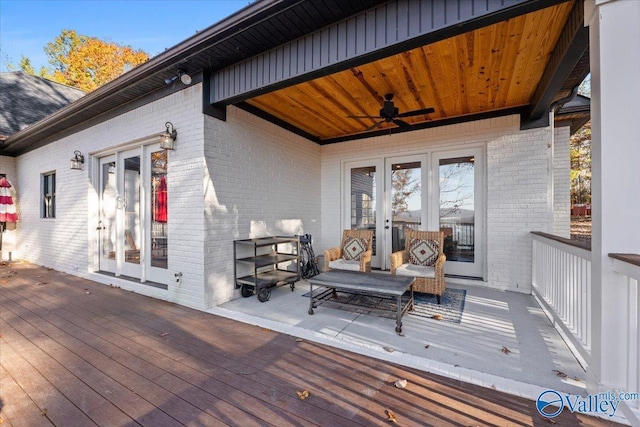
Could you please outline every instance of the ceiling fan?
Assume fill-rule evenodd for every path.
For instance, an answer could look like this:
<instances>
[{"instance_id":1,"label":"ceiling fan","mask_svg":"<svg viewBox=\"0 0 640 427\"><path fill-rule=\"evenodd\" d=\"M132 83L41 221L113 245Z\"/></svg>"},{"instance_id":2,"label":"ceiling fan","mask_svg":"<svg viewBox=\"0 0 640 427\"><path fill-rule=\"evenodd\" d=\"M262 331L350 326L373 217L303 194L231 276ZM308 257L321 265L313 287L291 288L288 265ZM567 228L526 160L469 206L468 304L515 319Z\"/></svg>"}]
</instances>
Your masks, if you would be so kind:
<instances>
[{"instance_id":1,"label":"ceiling fan","mask_svg":"<svg viewBox=\"0 0 640 427\"><path fill-rule=\"evenodd\" d=\"M378 121L366 129L367 131L378 127L385 122L392 122L401 127L406 128L410 127L410 124L400 119L402 118L433 113L435 110L432 108L427 108L403 113L399 113L399 109L394 106L393 97L393 93L389 93L384 96L385 100L383 106L379 111L379 116L346 116L349 118L362 118L383 119Z\"/></svg>"}]
</instances>

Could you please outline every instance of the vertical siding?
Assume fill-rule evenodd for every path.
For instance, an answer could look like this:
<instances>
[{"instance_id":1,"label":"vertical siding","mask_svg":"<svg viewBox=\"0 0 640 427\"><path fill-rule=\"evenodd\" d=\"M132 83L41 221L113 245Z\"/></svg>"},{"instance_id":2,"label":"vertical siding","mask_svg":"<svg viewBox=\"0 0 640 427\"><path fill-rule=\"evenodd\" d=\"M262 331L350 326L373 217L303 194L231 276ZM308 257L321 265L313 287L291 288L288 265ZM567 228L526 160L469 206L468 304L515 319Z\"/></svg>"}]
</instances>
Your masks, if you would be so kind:
<instances>
[{"instance_id":1,"label":"vertical siding","mask_svg":"<svg viewBox=\"0 0 640 427\"><path fill-rule=\"evenodd\" d=\"M480 17L523 2L525 0L497 1L457 0L396 0L361 13L267 52L224 69L212 75L213 80L211 98L213 103L296 77L333 65L340 61L352 59L422 36ZM238 85L237 74L253 76L257 74L265 78L257 80L249 79L251 85Z\"/></svg>"}]
</instances>

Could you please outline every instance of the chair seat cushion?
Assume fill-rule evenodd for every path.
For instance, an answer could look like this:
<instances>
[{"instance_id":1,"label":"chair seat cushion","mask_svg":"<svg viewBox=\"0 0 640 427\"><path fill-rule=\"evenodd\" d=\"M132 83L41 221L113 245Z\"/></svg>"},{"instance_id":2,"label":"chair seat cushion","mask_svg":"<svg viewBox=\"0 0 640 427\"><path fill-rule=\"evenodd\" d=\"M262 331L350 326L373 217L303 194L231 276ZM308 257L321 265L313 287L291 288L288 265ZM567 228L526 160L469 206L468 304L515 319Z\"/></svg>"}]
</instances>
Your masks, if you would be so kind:
<instances>
[{"instance_id":1,"label":"chair seat cushion","mask_svg":"<svg viewBox=\"0 0 640 427\"><path fill-rule=\"evenodd\" d=\"M353 260L359 261L361 257L368 249L368 243L367 239L363 238L353 237L344 237L342 245L342 251L343 259L348 261Z\"/></svg>"},{"instance_id":2,"label":"chair seat cushion","mask_svg":"<svg viewBox=\"0 0 640 427\"><path fill-rule=\"evenodd\" d=\"M406 263L396 269L396 275L415 277L426 278L435 278L435 267L431 266L423 266Z\"/></svg>"},{"instance_id":3,"label":"chair seat cushion","mask_svg":"<svg viewBox=\"0 0 640 427\"><path fill-rule=\"evenodd\" d=\"M356 260L337 259L329 263L329 268L332 269L346 270L355 271L360 271L360 261Z\"/></svg>"},{"instance_id":4,"label":"chair seat cushion","mask_svg":"<svg viewBox=\"0 0 640 427\"><path fill-rule=\"evenodd\" d=\"M410 264L421 266L433 266L437 261L440 251L440 245L438 241L433 240L412 238L409 247L409 258L408 260Z\"/></svg>"}]
</instances>

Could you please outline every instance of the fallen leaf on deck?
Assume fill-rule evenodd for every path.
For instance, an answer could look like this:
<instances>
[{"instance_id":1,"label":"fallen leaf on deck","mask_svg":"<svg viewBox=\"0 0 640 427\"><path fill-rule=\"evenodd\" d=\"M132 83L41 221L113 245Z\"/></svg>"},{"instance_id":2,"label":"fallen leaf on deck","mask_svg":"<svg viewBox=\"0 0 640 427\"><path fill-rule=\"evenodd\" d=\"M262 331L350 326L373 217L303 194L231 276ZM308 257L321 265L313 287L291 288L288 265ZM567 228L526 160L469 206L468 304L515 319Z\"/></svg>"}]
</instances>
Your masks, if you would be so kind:
<instances>
[{"instance_id":1,"label":"fallen leaf on deck","mask_svg":"<svg viewBox=\"0 0 640 427\"><path fill-rule=\"evenodd\" d=\"M438 320L443 320L444 316L440 314L436 314L430 317L433 319Z\"/></svg>"},{"instance_id":2,"label":"fallen leaf on deck","mask_svg":"<svg viewBox=\"0 0 640 427\"><path fill-rule=\"evenodd\" d=\"M385 413L387 416L387 421L394 423L396 423L398 422L394 414L391 409L385 409Z\"/></svg>"},{"instance_id":3,"label":"fallen leaf on deck","mask_svg":"<svg viewBox=\"0 0 640 427\"><path fill-rule=\"evenodd\" d=\"M390 347L383 347L385 351L386 350L388 352L393 353L395 351L394 348Z\"/></svg>"},{"instance_id":4,"label":"fallen leaf on deck","mask_svg":"<svg viewBox=\"0 0 640 427\"><path fill-rule=\"evenodd\" d=\"M574 380L579 382L583 381L579 378L577 377L574 377Z\"/></svg>"},{"instance_id":5,"label":"fallen leaf on deck","mask_svg":"<svg viewBox=\"0 0 640 427\"><path fill-rule=\"evenodd\" d=\"M86 295L90 295L92 293L90 291L86 291L85 293Z\"/></svg>"},{"instance_id":6,"label":"fallen leaf on deck","mask_svg":"<svg viewBox=\"0 0 640 427\"><path fill-rule=\"evenodd\" d=\"M296 342L301 342L304 340L301 338L296 338Z\"/></svg>"},{"instance_id":7,"label":"fallen leaf on deck","mask_svg":"<svg viewBox=\"0 0 640 427\"><path fill-rule=\"evenodd\" d=\"M169 332L164 332L159 335L162 337L169 335Z\"/></svg>"},{"instance_id":8,"label":"fallen leaf on deck","mask_svg":"<svg viewBox=\"0 0 640 427\"><path fill-rule=\"evenodd\" d=\"M568 376L567 374L561 371L557 370L553 370L553 372L556 372L556 375L560 377L567 378Z\"/></svg>"},{"instance_id":9,"label":"fallen leaf on deck","mask_svg":"<svg viewBox=\"0 0 640 427\"><path fill-rule=\"evenodd\" d=\"M507 348L508 347L503 346L501 351L506 354L508 354L512 351Z\"/></svg>"},{"instance_id":10,"label":"fallen leaf on deck","mask_svg":"<svg viewBox=\"0 0 640 427\"><path fill-rule=\"evenodd\" d=\"M299 399L304 400L310 396L310 394L308 390L303 390L305 391L296 391L297 396L298 394Z\"/></svg>"},{"instance_id":11,"label":"fallen leaf on deck","mask_svg":"<svg viewBox=\"0 0 640 427\"><path fill-rule=\"evenodd\" d=\"M47 412L47 409L45 408L44 407L41 411L41 415L44 416L46 416Z\"/></svg>"},{"instance_id":12,"label":"fallen leaf on deck","mask_svg":"<svg viewBox=\"0 0 640 427\"><path fill-rule=\"evenodd\" d=\"M268 328L262 328L262 331L268 332L272 331Z\"/></svg>"},{"instance_id":13,"label":"fallen leaf on deck","mask_svg":"<svg viewBox=\"0 0 640 427\"><path fill-rule=\"evenodd\" d=\"M407 380L405 379L396 380L394 384L396 388L405 388L407 385Z\"/></svg>"}]
</instances>

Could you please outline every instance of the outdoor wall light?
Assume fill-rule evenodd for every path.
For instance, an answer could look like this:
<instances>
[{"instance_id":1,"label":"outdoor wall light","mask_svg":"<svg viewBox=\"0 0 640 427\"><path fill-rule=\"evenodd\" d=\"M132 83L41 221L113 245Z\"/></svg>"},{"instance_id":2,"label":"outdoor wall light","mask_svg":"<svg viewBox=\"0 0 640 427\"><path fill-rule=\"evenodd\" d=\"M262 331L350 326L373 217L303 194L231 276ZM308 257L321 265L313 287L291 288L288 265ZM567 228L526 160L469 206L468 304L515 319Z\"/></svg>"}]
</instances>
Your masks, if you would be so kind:
<instances>
[{"instance_id":1,"label":"outdoor wall light","mask_svg":"<svg viewBox=\"0 0 640 427\"><path fill-rule=\"evenodd\" d=\"M183 69L178 69L176 75L170 78L167 78L164 80L167 85L171 84L178 79L185 85L190 85L192 81L192 79L190 75Z\"/></svg>"},{"instance_id":2,"label":"outdoor wall light","mask_svg":"<svg viewBox=\"0 0 640 427\"><path fill-rule=\"evenodd\" d=\"M84 161L84 157L81 153L80 151L76 150L74 152L74 156L71 160L71 169L74 170L81 170L83 169Z\"/></svg>"},{"instance_id":3,"label":"outdoor wall light","mask_svg":"<svg viewBox=\"0 0 640 427\"><path fill-rule=\"evenodd\" d=\"M167 150L174 150L175 141L177 137L177 130L175 130L173 125L170 121L165 123L166 131L160 134L160 148Z\"/></svg>"}]
</instances>

